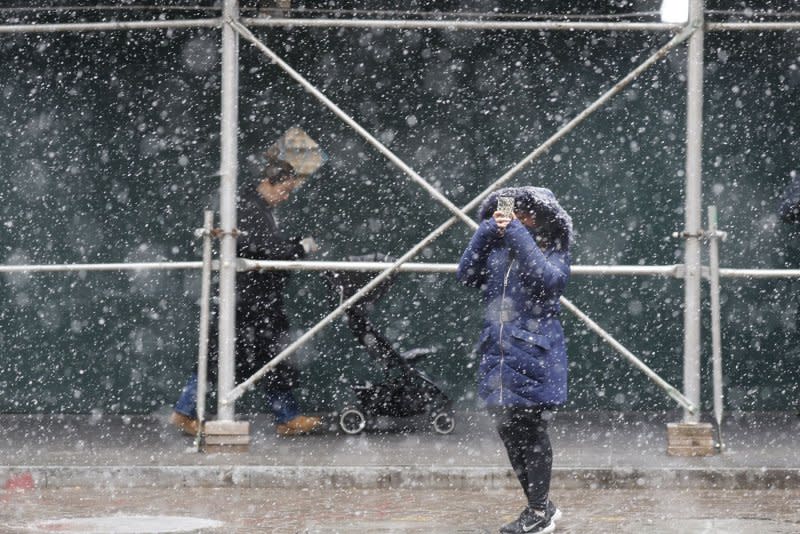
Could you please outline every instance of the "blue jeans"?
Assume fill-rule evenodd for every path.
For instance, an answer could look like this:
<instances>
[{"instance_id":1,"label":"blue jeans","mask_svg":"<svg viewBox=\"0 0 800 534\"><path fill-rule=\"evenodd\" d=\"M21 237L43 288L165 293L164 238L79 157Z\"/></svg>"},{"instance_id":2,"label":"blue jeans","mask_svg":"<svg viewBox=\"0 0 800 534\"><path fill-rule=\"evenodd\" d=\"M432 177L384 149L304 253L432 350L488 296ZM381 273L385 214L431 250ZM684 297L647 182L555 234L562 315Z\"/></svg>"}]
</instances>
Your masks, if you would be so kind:
<instances>
[{"instance_id":1,"label":"blue jeans","mask_svg":"<svg viewBox=\"0 0 800 534\"><path fill-rule=\"evenodd\" d=\"M269 389L266 391L267 401L274 416L276 424L282 424L298 416L300 412L298 403L291 390L275 390ZM179 398L174 407L174 411L186 416L196 419L197 417L196 407L198 378L196 373L193 373L187 382Z\"/></svg>"}]
</instances>

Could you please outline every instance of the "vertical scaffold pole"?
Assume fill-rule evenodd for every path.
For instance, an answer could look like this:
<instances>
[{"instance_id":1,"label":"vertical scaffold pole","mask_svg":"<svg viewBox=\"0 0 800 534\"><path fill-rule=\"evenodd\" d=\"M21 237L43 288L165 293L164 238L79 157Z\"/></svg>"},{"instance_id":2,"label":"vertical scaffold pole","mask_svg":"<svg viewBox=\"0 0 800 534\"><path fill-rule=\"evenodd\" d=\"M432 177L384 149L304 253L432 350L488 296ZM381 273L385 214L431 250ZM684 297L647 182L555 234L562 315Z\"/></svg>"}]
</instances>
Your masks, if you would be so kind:
<instances>
[{"instance_id":1,"label":"vertical scaffold pole","mask_svg":"<svg viewBox=\"0 0 800 534\"><path fill-rule=\"evenodd\" d=\"M684 319L684 395L696 406L700 406L700 367L701 345L700 329L701 311L700 293L701 289L701 254L700 241L702 233L702 165L703 101L704 35L703 30L704 0L690 0L689 22L696 29L689 40L688 51L687 96L687 118L685 204L685 264L686 268L684 292L685 296ZM699 423L699 411L694 414L684 409L684 423Z\"/></svg>"},{"instance_id":2,"label":"vertical scaffold pole","mask_svg":"<svg viewBox=\"0 0 800 534\"><path fill-rule=\"evenodd\" d=\"M218 391L220 400L225 398L235 385L235 288L236 266L236 194L238 157L237 153L238 111L238 72L239 68L238 35L229 24L222 24L221 101L220 220L222 232L220 244L219 307L219 348ZM217 418L221 421L233 421L235 412L233 403L225 404L218 402ZM238 15L238 0L224 0L223 20L236 19Z\"/></svg>"},{"instance_id":3,"label":"vertical scaffold pole","mask_svg":"<svg viewBox=\"0 0 800 534\"><path fill-rule=\"evenodd\" d=\"M198 430L195 441L195 447L197 451L201 450L203 444L206 407L207 381L207 364L209 333L210 299L212 252L213 211L207 209L204 213L204 224L202 233L203 243L203 264L201 274L200 316L198 358L198 377L196 406L198 426Z\"/></svg>"},{"instance_id":4,"label":"vertical scaffold pole","mask_svg":"<svg viewBox=\"0 0 800 534\"><path fill-rule=\"evenodd\" d=\"M717 424L718 446L720 453L724 448L721 430L721 424L724 413L724 400L722 366L721 316L720 303L719 260L719 241L725 237L725 233L718 230L718 220L716 206L709 206L708 211L709 266L710 297L711 315L712 347L713 408L715 420Z\"/></svg>"}]
</instances>

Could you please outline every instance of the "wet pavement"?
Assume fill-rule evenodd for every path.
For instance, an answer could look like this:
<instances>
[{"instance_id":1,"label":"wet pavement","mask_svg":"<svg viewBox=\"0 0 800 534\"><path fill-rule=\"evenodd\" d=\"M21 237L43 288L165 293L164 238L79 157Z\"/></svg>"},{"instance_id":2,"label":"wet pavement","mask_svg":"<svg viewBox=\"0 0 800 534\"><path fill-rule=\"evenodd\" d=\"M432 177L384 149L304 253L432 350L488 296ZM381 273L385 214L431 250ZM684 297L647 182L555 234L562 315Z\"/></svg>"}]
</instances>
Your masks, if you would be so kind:
<instances>
[{"instance_id":1,"label":"wet pavement","mask_svg":"<svg viewBox=\"0 0 800 534\"><path fill-rule=\"evenodd\" d=\"M332 417L321 431L306 437L278 438L266 416L251 416L251 446L243 452L194 453L191 440L168 425L169 409L150 416L52 415L28 416L0 415L0 534L7 532L382 532L496 532L497 527L515 517L523 505L520 490L489 418L479 413L458 413L456 431L440 436L424 424L399 426L389 420L380 429L352 437L338 432ZM674 533L800 533L800 418L791 413L729 415L723 426L724 452L700 459L666 455L666 422L680 421L680 414L561 413L550 424L554 450L553 497L565 511L557 532Z\"/></svg>"},{"instance_id":2,"label":"wet pavement","mask_svg":"<svg viewBox=\"0 0 800 534\"><path fill-rule=\"evenodd\" d=\"M303 487L316 483L330 486L452 489L513 488L515 483L503 447L488 417L478 413L458 413L455 432L442 436L425 427L387 428L354 436L337 432L334 420L315 435L279 439L267 416L251 417L251 446L244 452L192 453L192 439L183 436L168 424L169 409L152 416L47 415L35 416L0 415L0 485L23 475L32 477L36 487L101 486L194 486ZM554 487L577 489L588 487L645 488L688 487L760 489L800 487L800 417L792 413L747 414L727 416L723 426L724 452L711 457L695 458L667 456L666 423L680 420L679 414L561 413L550 423L554 455Z\"/></svg>"},{"instance_id":3,"label":"wet pavement","mask_svg":"<svg viewBox=\"0 0 800 534\"><path fill-rule=\"evenodd\" d=\"M15 490L0 497L0 533L38 532L138 532L281 533L473 533L496 532L499 526L515 517L523 505L520 491L508 490L465 491L461 490L339 489L311 487L294 490L257 488L185 488L178 491L165 489L131 488L108 491L78 488ZM566 533L741 534L745 533L784 534L800 532L800 490L642 490L584 489L554 491L552 496L564 513L556 531Z\"/></svg>"}]
</instances>

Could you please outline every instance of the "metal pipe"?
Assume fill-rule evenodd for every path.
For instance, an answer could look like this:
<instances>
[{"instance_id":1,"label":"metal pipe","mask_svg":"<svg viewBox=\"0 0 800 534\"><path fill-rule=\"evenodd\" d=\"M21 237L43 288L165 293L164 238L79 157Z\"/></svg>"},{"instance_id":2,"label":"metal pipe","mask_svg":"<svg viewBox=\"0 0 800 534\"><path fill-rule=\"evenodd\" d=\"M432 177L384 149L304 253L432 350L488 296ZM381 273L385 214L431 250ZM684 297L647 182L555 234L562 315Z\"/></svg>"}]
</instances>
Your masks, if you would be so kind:
<instances>
[{"instance_id":1,"label":"metal pipe","mask_svg":"<svg viewBox=\"0 0 800 534\"><path fill-rule=\"evenodd\" d=\"M196 406L198 429L195 441L195 448L199 452L203 446L207 385L207 364L209 333L211 270L212 270L212 251L211 236L213 229L213 211L207 209L204 213L203 242L203 264L201 276L200 316L199 333L198 360L198 377Z\"/></svg>"},{"instance_id":2,"label":"metal pipe","mask_svg":"<svg viewBox=\"0 0 800 534\"><path fill-rule=\"evenodd\" d=\"M547 21L490 21L468 20L428 20L364 19L299 18L242 18L240 22L253 27L302 27L325 28L357 28L370 29L374 28L397 29L483 30L526 30L587 31L607 30L612 31L676 31L682 29L682 25L669 23L591 22Z\"/></svg>"},{"instance_id":3,"label":"metal pipe","mask_svg":"<svg viewBox=\"0 0 800 534\"><path fill-rule=\"evenodd\" d=\"M218 387L219 397L217 418L223 421L233 421L235 413L233 404L226 404L221 401L235 385L235 313L236 290L235 283L237 262L236 243L236 199L238 156L238 72L239 68L238 45L238 34L226 23L222 28L221 132L220 195L220 219L222 234L220 245L219 306L219 358ZM223 15L226 19L238 17L238 0L225 0Z\"/></svg>"},{"instance_id":4,"label":"metal pipe","mask_svg":"<svg viewBox=\"0 0 800 534\"><path fill-rule=\"evenodd\" d=\"M465 223L469 218L460 212L458 207L453 204L443 195L419 175L404 162L342 110L302 76L292 68L276 54L259 40L245 27L234 20L226 21L246 39L252 43L276 64L285 71L307 91L358 133L370 144L396 165L415 182L420 185L435 199L459 217L466 217Z\"/></svg>"},{"instance_id":5,"label":"metal pipe","mask_svg":"<svg viewBox=\"0 0 800 534\"><path fill-rule=\"evenodd\" d=\"M186 270L203 268L203 261L187 261L182 262L112 263L80 264L44 264L0 265L0 273L96 272L111 271ZM345 271L354 270L377 271L384 269L390 264L383 262L329 262L258 261L239 258L237 271L246 271L260 269L293 270L309 271L340 270ZM656 265L572 265L571 270L572 275L598 276L613 275L683 277L684 264L662 266ZM800 269L752 269L720 268L719 273L721 278L774 279L800 278ZM405 272L436 273L455 272L456 264L422 263L406 263L398 271ZM219 271L219 261L212 260L212 271Z\"/></svg>"},{"instance_id":6,"label":"metal pipe","mask_svg":"<svg viewBox=\"0 0 800 534\"><path fill-rule=\"evenodd\" d=\"M712 342L712 362L713 404L714 414L717 424L720 449L722 448L721 425L724 409L723 381L722 372L722 353L720 307L719 258L719 241L722 235L718 230L716 206L709 206L708 211L709 264L710 297Z\"/></svg>"},{"instance_id":7,"label":"metal pipe","mask_svg":"<svg viewBox=\"0 0 800 534\"><path fill-rule=\"evenodd\" d=\"M706 31L793 31L800 30L800 22L722 22L720 23L706 23L705 27Z\"/></svg>"},{"instance_id":8,"label":"metal pipe","mask_svg":"<svg viewBox=\"0 0 800 534\"><path fill-rule=\"evenodd\" d=\"M193 19L146 21L134 21L120 22L114 21L106 22L84 23L27 24L0 25L0 34L56 33L61 32L96 32L111 31L144 30L186 29L197 28L214 28L222 26L222 19L218 18L211 19Z\"/></svg>"},{"instance_id":9,"label":"metal pipe","mask_svg":"<svg viewBox=\"0 0 800 534\"><path fill-rule=\"evenodd\" d=\"M682 25L665 23L589 22L549 21L456 21L434 20L360 20L291 18L239 18L243 23L252 27L292 27L337 28L433 29L450 30L532 30L547 31L675 31L681 29ZM205 28L219 28L223 19L217 18L166 20L36 24L12 24L0 25L0 34L17 34L154 30ZM795 31L800 29L800 22L713 22L706 24L706 31Z\"/></svg>"},{"instance_id":10,"label":"metal pipe","mask_svg":"<svg viewBox=\"0 0 800 534\"><path fill-rule=\"evenodd\" d=\"M284 359L288 357L326 325L330 323L364 295L392 274L404 263L412 258L427 245L438 237L458 220L466 221L464 217L454 216L442 224L406 253L389 268L383 271L372 280L277 355L249 378L237 386L226 397L220 396L220 404L231 404L251 386ZM669 50L690 36L693 30L687 28L673 38L665 45L627 75L576 117L563 126L544 143L492 184L460 210L473 230L478 225L465 214L477 207L483 199L544 153L553 144L568 133L654 63L665 56ZM568 302L568 307L578 309L562 297L561 302Z\"/></svg>"},{"instance_id":11,"label":"metal pipe","mask_svg":"<svg viewBox=\"0 0 800 534\"><path fill-rule=\"evenodd\" d=\"M676 31L683 27L677 24L655 23L537 21L495 21L371 20L317 19L295 18L287 19L241 18L242 23L252 27L297 27L330 28L440 29L445 30L532 30L547 31ZM222 24L222 18L205 19L187 19L140 21L120 21L73 23L31 24L12 24L0 25L0 34L21 34L77 32L132 31L205 28L219 28ZM713 22L706 24L706 31L800 31L800 22Z\"/></svg>"},{"instance_id":12,"label":"metal pipe","mask_svg":"<svg viewBox=\"0 0 800 534\"><path fill-rule=\"evenodd\" d=\"M701 341L700 329L701 301L701 266L700 239L702 235L701 217L702 197L702 141L703 57L704 37L702 29L703 17L703 0L690 0L690 27L694 29L689 41L687 83L686 169L685 190L685 236L684 261L686 266L684 281L684 345L683 386L684 394L693 405L700 405L700 363ZM684 423L699 423L699 414L684 410Z\"/></svg>"},{"instance_id":13,"label":"metal pipe","mask_svg":"<svg viewBox=\"0 0 800 534\"><path fill-rule=\"evenodd\" d=\"M575 265L571 267L571 275L582 275L586 276L609 275L636 276L646 276L646 275L678 278L682 278L684 267L681 263L677 265L654 266L624 265Z\"/></svg>"},{"instance_id":14,"label":"metal pipe","mask_svg":"<svg viewBox=\"0 0 800 534\"><path fill-rule=\"evenodd\" d=\"M762 279L797 278L800 277L800 269L745 269L721 268L719 273L722 278L739 278Z\"/></svg>"},{"instance_id":15,"label":"metal pipe","mask_svg":"<svg viewBox=\"0 0 800 534\"><path fill-rule=\"evenodd\" d=\"M202 269L204 265L202 261L184 262L116 263L81 264L27 265L0 265L0 273L80 272L85 271L128 271L161 270ZM237 271L272 270L323 271L327 270L346 271L379 271L389 267L391 263L383 262L313 261L254 260L239 258L237 262ZM601 265L575 265L570 268L573 275L622 275L641 276L648 275L672 277L682 277L683 264L665 266ZM800 270L751 270L723 269L725 275L757 278L800 277ZM398 269L402 272L438 273L455 273L457 263L406 263ZM219 271L219 262L215 260L211 262L212 270Z\"/></svg>"},{"instance_id":16,"label":"metal pipe","mask_svg":"<svg viewBox=\"0 0 800 534\"><path fill-rule=\"evenodd\" d=\"M239 258L239 271L268 270L326 271L357 271L361 272L382 271L391 267L394 263L388 262L360 262L338 261L296 261L274 260L252 260ZM409 262L400 266L396 271L403 272L434 273L454 273L457 265L453 263L413 263Z\"/></svg>"},{"instance_id":17,"label":"metal pipe","mask_svg":"<svg viewBox=\"0 0 800 534\"><path fill-rule=\"evenodd\" d=\"M328 271L381 271L393 266L388 262L314 261L255 260L243 259L239 258L239 271L264 270ZM571 275L626 275L633 276L652 275L670 277L680 277L683 267L682 265L654 266L605 265L584 266L576 265L571 267ZM430 273L456 273L457 263L416 263L408 262L400 266L396 271L403 272Z\"/></svg>"},{"instance_id":18,"label":"metal pipe","mask_svg":"<svg viewBox=\"0 0 800 534\"><path fill-rule=\"evenodd\" d=\"M37 14L43 13L50 14L67 12L72 15L89 12L111 12L115 13L122 12L132 13L139 12L157 12L161 14L169 12L187 12L212 11L216 12L221 11L220 7L194 5L175 6L163 5L106 5L71 5L66 1L60 1L59 5L41 6L21 6L0 7L0 16L16 15Z\"/></svg>"},{"instance_id":19,"label":"metal pipe","mask_svg":"<svg viewBox=\"0 0 800 534\"><path fill-rule=\"evenodd\" d=\"M688 399L645 364L607 332L585 314L576 307L568 300L562 297L561 304L567 308L589 327L593 331L611 346L633 365L639 369L659 387L663 390L690 413L695 414L698 409L697 404Z\"/></svg>"},{"instance_id":20,"label":"metal pipe","mask_svg":"<svg viewBox=\"0 0 800 534\"><path fill-rule=\"evenodd\" d=\"M25 273L48 272L70 272L93 271L125 271L160 270L200 269L202 266L202 261L188 261L186 262L160 262L138 263L113 263L79 264L13 265L0 265L0 273Z\"/></svg>"}]
</instances>

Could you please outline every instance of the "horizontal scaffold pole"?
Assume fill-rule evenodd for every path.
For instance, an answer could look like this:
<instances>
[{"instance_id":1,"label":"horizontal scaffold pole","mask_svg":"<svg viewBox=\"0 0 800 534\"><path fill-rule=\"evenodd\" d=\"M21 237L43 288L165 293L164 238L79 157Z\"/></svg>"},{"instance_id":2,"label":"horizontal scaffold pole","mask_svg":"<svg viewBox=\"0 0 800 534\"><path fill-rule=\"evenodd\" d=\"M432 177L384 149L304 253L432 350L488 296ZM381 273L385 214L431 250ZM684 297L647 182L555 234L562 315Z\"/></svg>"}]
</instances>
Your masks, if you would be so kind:
<instances>
[{"instance_id":1,"label":"horizontal scaffold pole","mask_svg":"<svg viewBox=\"0 0 800 534\"><path fill-rule=\"evenodd\" d=\"M186 261L182 262L103 263L77 264L34 264L0 265L0 273L24 273L29 274L55 272L144 271L151 270L183 270L200 269L204 266L202 261ZM239 258L237 270L241 271L264 270L331 271L380 271L385 270L394 264L386 262L315 261L254 260ZM571 275L588 276L659 276L679 278L683 276L683 264L671 265L572 265ZM787 279L800 278L800 269L753 269L721 268L719 277L728 278L767 279ZM438 263L406 262L395 270L399 272L434 273L454 273L457 267L456 263ZM212 262L212 270L218 270L218 260Z\"/></svg>"},{"instance_id":2,"label":"horizontal scaffold pole","mask_svg":"<svg viewBox=\"0 0 800 534\"><path fill-rule=\"evenodd\" d=\"M239 259L239 271L263 270L322 271L381 271L393 266L388 262L313 261L262 260ZM682 274L683 264L669 265L572 265L570 274L577 275L599 276L608 275L637 276L646 276L650 275L679 278ZM458 265L454 263L418 263L408 262L396 269L401 272L422 273L455 273Z\"/></svg>"},{"instance_id":3,"label":"horizontal scaffold pole","mask_svg":"<svg viewBox=\"0 0 800 534\"><path fill-rule=\"evenodd\" d=\"M681 29L684 25L671 23L651 22L556 21L496 21L474 20L423 20L367 19L301 18L258 18L240 18L244 24L253 27L306 28L320 28L387 29L408 30L419 29L479 31L576 31L591 32L603 31L626 32L673 32ZM192 19L88 22L74 23L37 23L0 25L0 34L57 33L68 32L143 31L173 29L220 28L222 24L221 18L199 18ZM783 22L709 22L703 28L707 31L800 31L800 22L787 21Z\"/></svg>"},{"instance_id":4,"label":"horizontal scaffold pole","mask_svg":"<svg viewBox=\"0 0 800 534\"><path fill-rule=\"evenodd\" d=\"M155 262L133 263L112 263L66 264L10 265L0 265L0 273L27 273L60 272L105 271L127 271L201 269L203 265L203 261L187 261L185 262ZM214 263L214 269L218 269L216 260Z\"/></svg>"},{"instance_id":5,"label":"horizontal scaffold pole","mask_svg":"<svg viewBox=\"0 0 800 534\"><path fill-rule=\"evenodd\" d=\"M682 29L683 25L679 24L654 22L650 23L586 21L497 21L475 20L414 20L392 19L349 19L327 18L240 18L241 22L251 27L303 27L326 28L359 28L368 29L372 28L395 29L484 30L593 31L674 31Z\"/></svg>"},{"instance_id":6,"label":"horizontal scaffold pole","mask_svg":"<svg viewBox=\"0 0 800 534\"><path fill-rule=\"evenodd\" d=\"M0 34L54 33L65 32L93 32L139 30L159 30L205 28L220 28L222 24L220 17L211 19L192 19L145 21L119 21L84 23L23 24L0 25Z\"/></svg>"}]
</instances>

